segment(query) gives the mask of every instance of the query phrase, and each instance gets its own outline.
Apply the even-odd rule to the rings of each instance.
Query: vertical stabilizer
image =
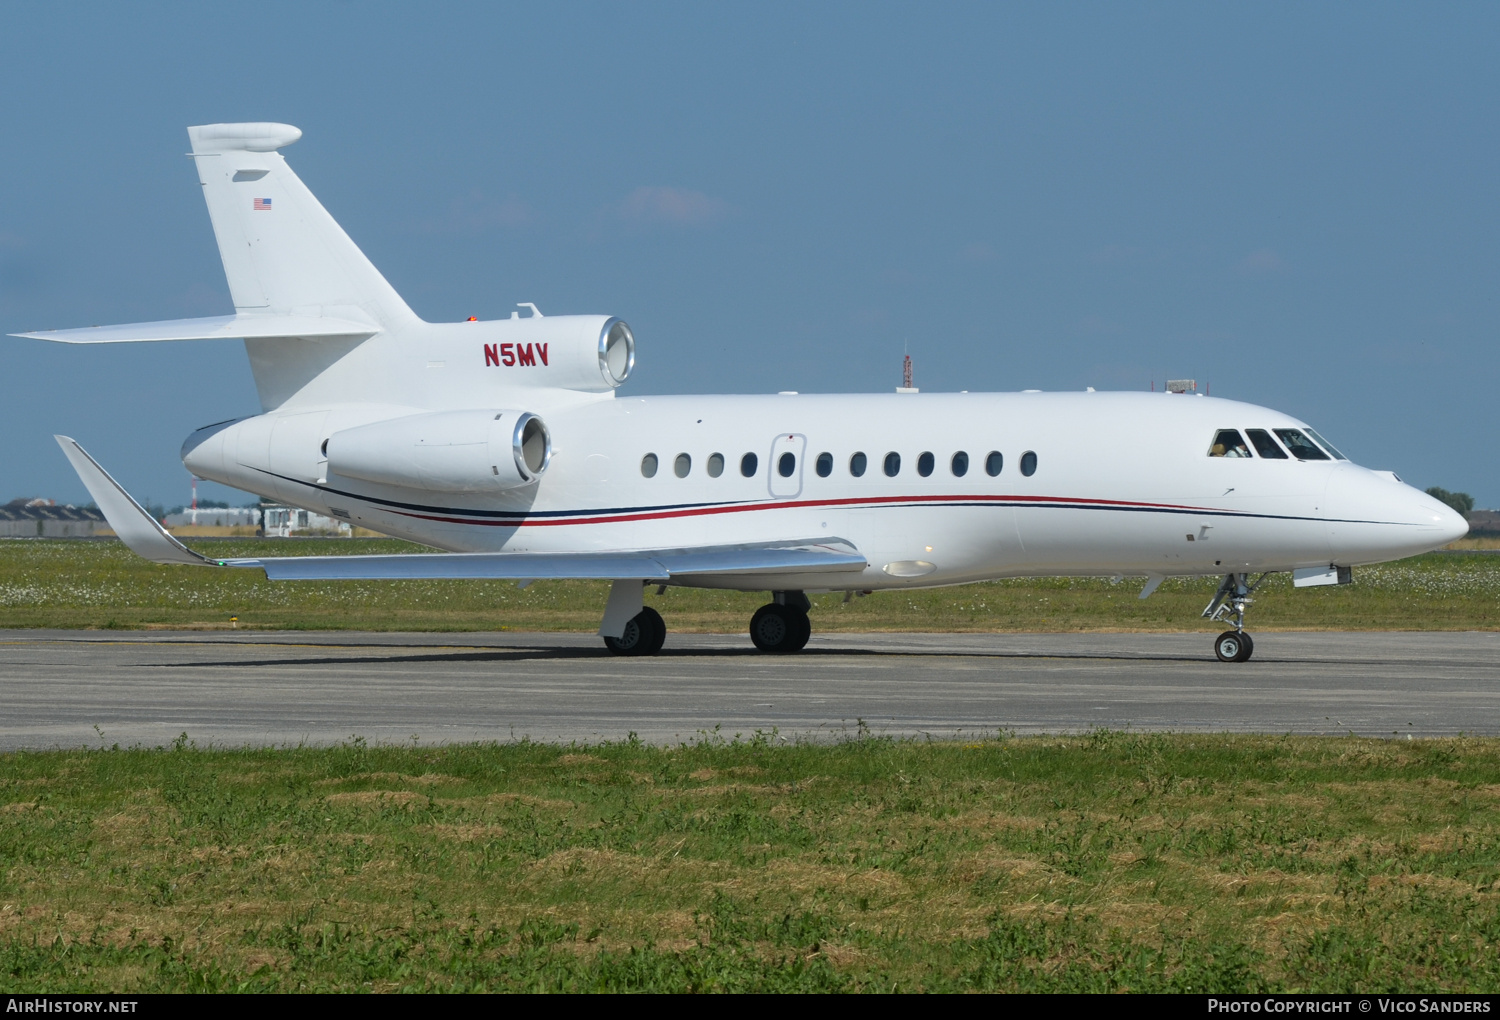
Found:
[[[195,160],[236,310],[244,314],[328,315],[367,321],[387,329],[416,319],[411,310],[294,173],[277,150],[300,139],[300,129],[278,123],[238,123],[188,127]]]

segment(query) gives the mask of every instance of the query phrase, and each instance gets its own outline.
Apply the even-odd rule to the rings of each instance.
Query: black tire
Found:
[[[657,611],[650,607],[645,607],[636,619],[650,624],[652,636],[648,647],[639,654],[646,655],[656,655],[662,650],[667,633],[667,628],[663,619]]]
[[[757,610],[750,623],[750,636],[756,647],[763,652],[778,653],[794,652],[803,647],[810,636],[810,624],[805,613],[778,603],[770,603]]]
[[[1242,661],[1248,656],[1246,635],[1237,631],[1226,631],[1215,639],[1214,650],[1217,658],[1223,662],[1235,662]]]
[[[613,654],[631,656],[654,655],[662,648],[666,634],[666,627],[660,615],[652,608],[646,607],[628,622],[621,638],[604,637],[604,644]]]
[[[1243,643],[1242,651],[1235,661],[1240,662],[1244,662],[1249,661],[1253,654],[1254,650],[1254,641],[1250,634],[1241,632],[1240,636]]]
[[[809,641],[812,629],[810,619],[804,611],[792,610],[794,621],[796,625],[796,632],[793,636],[793,641],[785,651],[793,652],[802,650]]]

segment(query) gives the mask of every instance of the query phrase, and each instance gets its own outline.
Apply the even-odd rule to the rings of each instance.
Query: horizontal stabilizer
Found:
[[[320,316],[238,314],[233,315],[11,334],[19,337],[78,344],[170,341],[242,338],[246,339],[336,337],[368,337],[379,331],[377,327],[364,323]]]
[[[138,555],[152,562],[173,564],[206,565],[211,562],[182,545],[153,518],[73,439],[60,435],[54,437],[70,461],[111,527],[124,544]]]
[[[462,553],[304,557],[224,560],[216,562],[226,566],[263,568],[271,580],[472,579],[639,579],[666,583],[675,578],[712,575],[745,575],[863,570],[869,563],[852,545],[837,538],[813,542],[618,553]]]

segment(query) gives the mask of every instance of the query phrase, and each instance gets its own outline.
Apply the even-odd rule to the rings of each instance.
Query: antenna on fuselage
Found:
[[[917,393],[920,391],[912,385],[913,378],[912,361],[909,353],[905,353],[903,364],[903,382],[902,386],[897,388],[896,393]],[[906,350],[906,345],[904,341],[904,350]]]

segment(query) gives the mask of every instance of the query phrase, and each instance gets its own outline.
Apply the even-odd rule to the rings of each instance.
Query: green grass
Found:
[[[666,748],[630,743],[571,748],[531,744],[376,749],[356,740],[327,749],[203,751],[180,739],[176,747],[0,755],[0,976],[10,992],[212,990],[683,990],[1500,991],[1500,741],[1095,734],[1083,737],[928,743],[855,738],[837,745],[781,745],[775,735]]]
[[[539,582],[523,590],[506,581],[268,582],[259,571],[160,566],[146,563],[113,541],[0,540],[0,628],[31,627],[91,628],[228,627],[233,616],[246,628],[405,630],[595,630],[608,588],[601,582]],[[1137,600],[1142,578],[1114,584],[1105,578],[1010,580],[945,588],[878,593],[843,605],[839,594],[814,596],[813,623],[818,631],[1071,631],[1219,629],[1197,618],[1217,583],[1212,578],[1168,580],[1148,601]],[[1250,618],[1252,629],[1493,629],[1500,625],[1500,555],[1447,553],[1358,570],[1352,586],[1294,590],[1287,575],[1275,576],[1260,590]],[[649,599],[677,632],[741,632],[766,594],[673,589]],[[270,541],[249,539],[192,542],[210,556],[270,556],[415,551],[415,545],[384,539]]]

